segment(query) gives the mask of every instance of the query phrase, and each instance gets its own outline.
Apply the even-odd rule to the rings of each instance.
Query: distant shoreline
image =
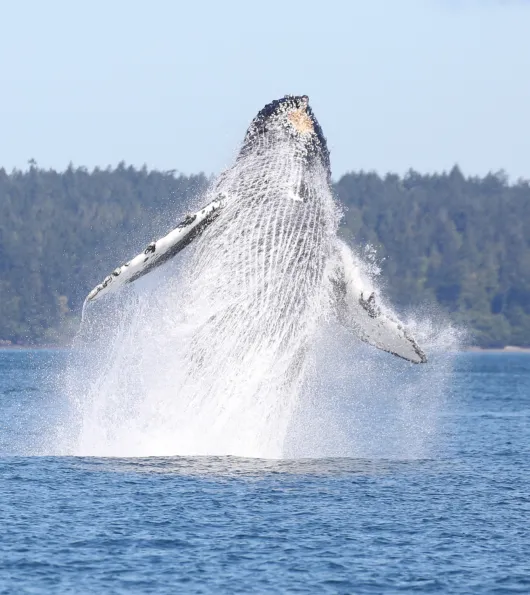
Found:
[[[508,346],[495,348],[489,348],[473,346],[464,347],[458,352],[463,353],[487,353],[510,354],[519,353],[526,354],[530,354],[530,347],[524,347],[512,346]],[[35,351],[50,350],[54,350],[58,351],[67,350],[72,347],[68,345],[14,345],[0,344],[0,351],[14,351],[31,350]]]
[[[36,351],[45,350],[57,350],[57,351],[70,349],[70,346],[66,345],[18,345],[20,344],[10,345],[0,344],[0,351],[11,351],[32,350]]]
[[[530,353],[530,347],[507,346],[503,347],[495,348],[485,348],[474,346],[462,348],[462,352],[481,352],[504,353]]]

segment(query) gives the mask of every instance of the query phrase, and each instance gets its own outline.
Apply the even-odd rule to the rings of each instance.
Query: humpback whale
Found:
[[[324,311],[332,314],[363,342],[416,364],[426,362],[427,358],[410,331],[388,305],[354,253],[337,235],[341,212],[332,194],[330,158],[325,137],[306,96],[287,95],[266,105],[251,122],[234,164],[221,174],[208,191],[204,207],[189,215],[164,237],[151,243],[130,261],[117,268],[88,294],[85,303],[90,304],[140,278],[172,259],[187,246],[193,245],[186,291],[187,304],[200,303],[200,313],[190,345],[189,362],[196,373],[209,366],[220,352],[225,360],[242,366],[250,357],[267,359],[269,377],[286,352],[291,355],[281,368],[284,379],[295,377],[304,364],[304,356]]]

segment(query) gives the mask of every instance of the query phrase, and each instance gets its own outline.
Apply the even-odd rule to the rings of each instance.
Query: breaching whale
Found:
[[[294,353],[287,370],[300,368],[308,344],[311,340],[323,305],[362,341],[413,363],[423,363],[428,360],[411,333],[388,306],[352,251],[337,235],[339,211],[332,193],[329,152],[322,130],[309,105],[308,97],[288,95],[265,106],[251,122],[234,165],[221,174],[208,192],[207,205],[189,215],[167,235],[149,244],[142,253],[116,269],[87,295],[86,304],[91,303],[131,283],[170,260],[194,240],[195,249],[190,266],[193,273],[187,297],[200,302],[205,314],[192,341],[190,358],[197,366],[220,351],[233,355],[232,361],[244,361],[248,354],[268,354],[270,361],[281,359],[282,353]]]

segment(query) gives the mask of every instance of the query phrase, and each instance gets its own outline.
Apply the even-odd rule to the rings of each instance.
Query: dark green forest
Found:
[[[335,183],[335,193],[345,208],[342,232],[351,244],[376,247],[388,296],[400,307],[435,303],[458,323],[470,329],[475,344],[488,348],[507,345],[530,346],[530,183],[524,180],[510,185],[502,172],[484,177],[465,177],[456,166],[450,173],[424,175],[411,171],[404,176],[360,172],[347,174]],[[130,167],[122,163],[115,169],[68,168],[64,173],[41,169],[32,160],[27,171],[0,172],[0,344],[49,344],[66,342],[77,326],[82,302],[89,290],[122,261],[137,253],[147,242],[172,229],[190,201],[203,191],[209,180],[203,175],[187,176]]]

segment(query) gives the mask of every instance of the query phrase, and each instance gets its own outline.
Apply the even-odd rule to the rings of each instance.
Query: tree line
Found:
[[[411,170],[405,175],[358,172],[346,174],[333,185],[336,195],[345,208],[341,233],[360,248],[373,245],[381,265],[387,293],[398,306],[408,307],[428,303],[436,303],[457,322],[471,329],[476,344],[485,347],[511,345],[530,346],[530,182],[523,180],[510,184],[502,172],[481,177],[465,177],[456,165],[449,173],[420,174]],[[122,163],[115,168],[89,170],[71,166],[64,172],[40,169],[33,160],[26,171],[0,169],[0,344],[47,344],[64,342],[75,330],[84,296],[115,266],[138,252],[147,242],[169,231],[191,202],[205,189],[209,181],[204,174],[186,176],[173,171],[165,172],[129,167]]]

